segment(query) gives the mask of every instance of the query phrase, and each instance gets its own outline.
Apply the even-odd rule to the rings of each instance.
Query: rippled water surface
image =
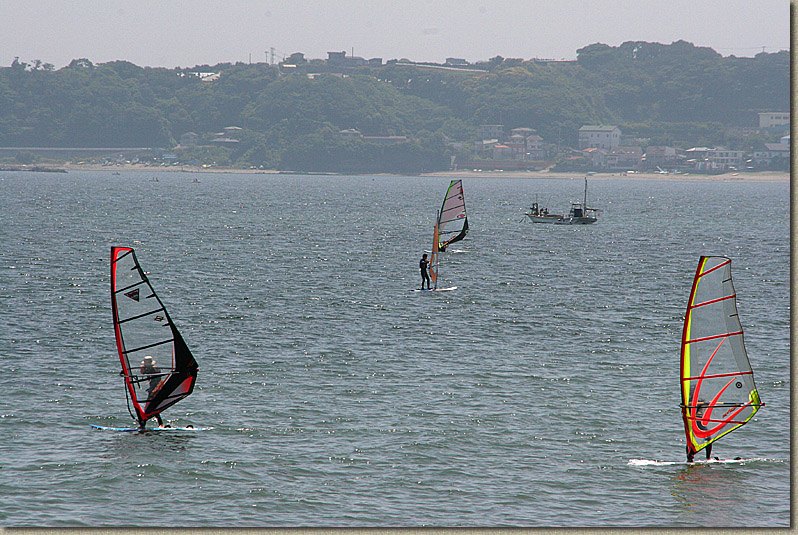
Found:
[[[98,172],[58,174],[0,173],[0,521],[5,526],[440,526],[598,527],[789,526],[790,498],[789,433],[789,183],[591,180],[590,199],[601,208],[598,224],[584,227],[523,223],[522,209],[535,200],[561,212],[582,195],[583,179],[466,179],[464,183],[471,233],[451,248],[441,269],[444,284],[459,287],[448,293],[419,293],[418,259],[430,247],[433,221],[449,182],[442,178],[209,174],[159,173]],[[679,410],[679,343],[684,309],[700,254],[729,255],[749,354],[765,407],[751,423],[717,442],[713,454],[748,459],[736,465],[637,465],[631,459],[683,461],[684,433]],[[163,414],[171,424],[213,427],[196,433],[119,433],[94,430],[90,425],[130,426],[111,324],[108,265],[111,245],[131,246],[201,366],[195,393]]]

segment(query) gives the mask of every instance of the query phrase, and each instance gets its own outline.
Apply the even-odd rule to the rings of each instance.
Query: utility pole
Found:
[[[275,49],[274,47],[270,47],[270,57],[271,55],[270,65],[274,65],[274,59]]]

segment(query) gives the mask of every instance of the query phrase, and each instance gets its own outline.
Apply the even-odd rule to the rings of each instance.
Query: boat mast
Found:
[[[584,198],[583,209],[586,210],[587,208],[586,204],[587,194],[587,177],[585,177],[585,181]]]

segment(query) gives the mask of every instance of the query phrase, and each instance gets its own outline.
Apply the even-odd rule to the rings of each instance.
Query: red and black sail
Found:
[[[133,249],[126,247],[111,247],[111,289],[113,320],[118,352],[122,367],[122,373],[139,425],[143,426],[146,421],[192,393],[199,366],[140,266]]]

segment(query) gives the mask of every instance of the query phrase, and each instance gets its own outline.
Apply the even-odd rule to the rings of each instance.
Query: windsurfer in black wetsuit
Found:
[[[424,253],[419,263],[422,279],[422,285],[421,289],[424,290],[424,283],[426,280],[427,289],[431,289],[430,286],[430,279],[428,273],[429,263],[427,259],[428,254]]]
[[[149,386],[147,390],[148,397],[148,401],[152,398],[158,388],[159,383],[161,379],[160,375],[161,371],[160,368],[156,367],[156,362],[152,356],[145,356],[142,362],[139,370],[142,375],[149,375]],[[154,416],[158,423],[159,427],[163,427],[163,423],[159,413]],[[144,422],[140,422],[141,427],[144,427]]]
[[[705,432],[708,428],[704,425],[701,419],[708,404],[704,401],[699,399],[696,405],[695,421],[697,428]],[[694,456],[696,452],[691,449],[690,444],[687,447],[687,462],[694,462]],[[706,453],[706,459],[711,460],[712,443],[710,443],[705,447]]]

